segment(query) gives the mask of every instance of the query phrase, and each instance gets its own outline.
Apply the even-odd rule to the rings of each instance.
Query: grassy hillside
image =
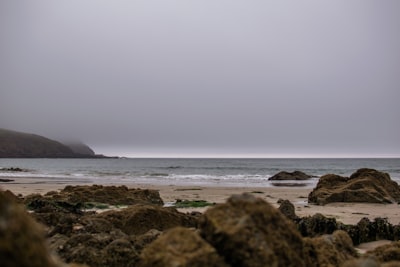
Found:
[[[0,158],[67,158],[88,157],[92,157],[95,155],[84,155],[76,153],[69,147],[58,142],[38,135],[32,134],[13,131],[4,129],[0,129]]]

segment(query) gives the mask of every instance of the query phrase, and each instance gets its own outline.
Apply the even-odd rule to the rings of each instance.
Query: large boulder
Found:
[[[219,254],[224,257],[226,262],[232,266],[266,266],[266,262],[270,266],[312,266],[305,252],[305,247],[301,236],[296,229],[294,224],[276,209],[266,202],[249,194],[231,196],[225,204],[220,204],[206,211],[203,218],[200,223],[201,234],[206,241],[216,248]]]
[[[199,236],[199,234],[192,230],[186,228],[178,227],[173,229],[169,230],[164,233],[156,240],[143,250],[141,254],[141,260],[140,267],[201,267],[205,266],[216,267],[228,267],[223,258],[217,253],[216,249]]]
[[[278,173],[269,178],[268,180],[306,180],[312,178],[313,176],[300,171],[289,172],[285,171],[282,171]]]
[[[0,191],[0,252],[1,266],[8,267],[14,266],[25,267],[52,267],[59,266],[52,257],[45,242],[43,229],[28,215],[26,211],[21,205],[17,204],[2,191]]]
[[[302,236],[307,237],[316,237],[322,235],[328,234],[332,234],[334,231],[339,230],[343,228],[342,224],[337,222],[335,218],[330,218],[326,217],[319,213],[317,213],[312,216],[303,217],[297,221],[297,225],[298,229],[302,235]]]
[[[134,267],[139,259],[139,255],[132,241],[131,237],[120,232],[116,231],[117,232],[89,234],[87,233],[75,234],[68,238],[68,237],[61,235],[55,235],[48,240],[51,246],[63,260],[69,263],[75,262],[76,263],[86,264],[92,267],[101,267],[106,266],[110,267],[129,266]]]
[[[316,266],[340,266],[346,261],[354,259],[358,257],[357,253],[353,246],[352,240],[351,239],[346,232],[340,230],[328,235],[323,235],[319,237],[311,238],[305,238],[306,247],[308,251],[308,254],[312,260],[313,264]]]
[[[171,207],[160,207],[152,205],[134,205],[120,211],[110,210],[94,216],[97,218],[101,218],[111,223],[114,227],[119,229],[129,235],[141,235],[152,229],[163,231],[177,226],[190,227],[196,227],[198,220],[197,216],[182,213]]]
[[[289,219],[295,221],[299,218],[298,217],[295,212],[295,208],[293,204],[288,200],[281,200],[277,202],[280,204],[278,210]]]
[[[332,174],[328,174],[321,177],[317,185],[309,195],[307,200],[311,203],[322,205],[333,202],[354,202],[377,203],[396,203],[400,201],[400,186],[390,178],[389,174],[377,171],[378,170],[362,168],[358,170],[349,177],[344,177]]]

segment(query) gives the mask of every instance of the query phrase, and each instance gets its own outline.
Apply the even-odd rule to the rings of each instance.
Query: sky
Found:
[[[41,0],[1,0],[0,5],[0,128],[35,133],[59,140],[82,140],[100,154],[139,157],[384,157],[400,157],[400,0],[341,0],[334,1],[314,0],[251,1],[217,0],[194,1],[188,0],[67,0],[63,1]]]

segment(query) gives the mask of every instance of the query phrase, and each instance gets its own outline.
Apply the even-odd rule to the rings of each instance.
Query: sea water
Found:
[[[59,183],[118,184],[128,184],[136,183],[140,184],[171,185],[256,187],[285,186],[296,186],[314,187],[321,175],[332,173],[347,177],[360,168],[370,168],[389,173],[392,179],[400,184],[400,158],[383,158],[367,159],[363,158],[353,159],[237,159],[186,159],[182,158],[176,159],[153,159],[107,158],[105,159],[0,159],[0,169],[4,168],[17,167],[26,171],[22,172],[12,172],[0,170],[0,177],[12,177],[16,183],[19,178],[30,178],[33,184],[37,180]],[[296,170],[301,171],[316,177],[306,181],[283,182],[269,181],[268,178],[281,171],[287,171],[291,172]]]

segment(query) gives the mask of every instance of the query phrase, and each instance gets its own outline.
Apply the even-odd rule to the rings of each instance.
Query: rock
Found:
[[[164,233],[156,240],[143,250],[140,257],[141,259],[139,266],[142,267],[201,267],[205,266],[216,267],[228,267],[223,258],[219,256],[214,247],[213,247],[200,237],[195,231],[186,228],[178,227],[169,230]]]
[[[349,260],[344,263],[342,267],[383,267],[383,265],[381,265],[376,261],[372,259],[368,258],[364,258],[362,259],[355,259]],[[386,266],[384,267],[388,267],[390,266]]]
[[[125,186],[112,186],[92,185],[90,186],[67,186],[58,193],[53,191],[46,194],[44,196],[37,194],[28,195],[25,199],[24,203],[30,208],[38,212],[45,207],[47,209],[64,210],[70,212],[78,213],[82,209],[89,203],[105,203],[111,205],[125,205],[142,204],[163,205],[163,201],[160,196],[158,191],[145,189],[129,189]]]
[[[30,217],[22,206],[16,203],[2,191],[0,191],[0,252],[1,266],[38,267],[48,267],[59,266],[52,257],[49,252],[45,242],[43,229]]]
[[[15,180],[11,179],[0,179],[0,182],[12,182]]]
[[[163,231],[177,226],[192,227],[196,227],[198,220],[196,216],[192,216],[188,214],[180,213],[174,208],[161,207],[152,205],[135,205],[119,211],[107,211],[95,216],[98,218],[102,218],[112,223],[113,227],[117,228],[129,235],[141,235],[152,229]]]
[[[137,250],[137,251],[141,251],[148,245],[158,238],[162,233],[161,231],[154,229],[152,229],[142,235],[136,236],[135,237],[134,241],[134,245]]]
[[[357,253],[353,246],[351,239],[346,232],[339,230],[330,235],[324,235],[319,237],[313,238],[305,238],[305,241],[308,252],[308,255],[312,258],[312,262],[317,266],[340,266],[347,261],[358,257]]]
[[[387,218],[381,218],[377,217],[371,222],[368,218],[364,218],[359,221],[356,225],[348,225],[345,230],[348,232],[353,241],[355,245],[362,243],[380,240],[400,240],[400,225],[393,225],[389,223]]]
[[[6,167],[4,168],[0,168],[0,171],[9,172],[27,172],[27,170],[19,168],[19,167]]]
[[[130,237],[122,233],[109,233],[87,234],[82,233],[74,235],[67,239],[61,236],[53,236],[49,242],[52,243],[60,257],[69,263],[73,262],[86,264],[92,267],[100,267],[105,266],[109,267],[130,266],[135,266],[139,258],[138,252],[135,249]]]
[[[354,202],[377,203],[396,203],[400,201],[400,189],[397,183],[391,180],[390,176],[386,173],[381,172],[371,169],[359,169],[348,178],[332,174],[325,175],[320,178],[318,184],[308,196],[308,200],[310,203],[314,203],[322,205],[333,202]]]
[[[305,246],[301,236],[296,229],[294,224],[276,209],[262,199],[254,197],[250,194],[245,194],[241,195],[235,195],[229,198],[226,204],[220,204],[208,209],[205,213],[203,218],[200,222],[201,236],[217,250],[219,255],[223,256],[228,264],[232,266],[250,266],[254,267],[267,265],[274,266],[312,266],[305,252]]]
[[[290,172],[284,171],[282,171],[278,173],[269,178],[268,180],[306,180],[312,178],[313,176],[303,173],[305,172],[298,171]]]
[[[281,200],[280,202],[279,211],[289,219],[292,220],[297,220],[298,218],[298,217],[295,213],[295,208],[293,204],[288,200]]]
[[[400,241],[399,241],[386,245],[380,246],[373,250],[368,252],[364,255],[364,257],[369,258],[371,258],[381,263],[388,263],[394,261],[398,261],[400,264]]]
[[[328,218],[319,213],[312,216],[304,217],[298,220],[297,225],[299,232],[305,237],[314,237],[326,234],[331,234],[335,231],[343,228],[342,224],[337,222],[335,218]]]

